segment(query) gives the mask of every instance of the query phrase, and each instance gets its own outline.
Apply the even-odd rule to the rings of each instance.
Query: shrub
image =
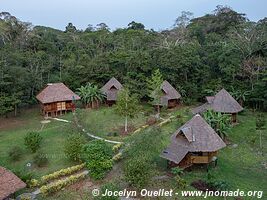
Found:
[[[211,180],[213,181],[209,181],[208,184],[209,186],[216,189],[217,190],[221,191],[225,191],[231,189],[230,185],[227,181],[223,180]]]
[[[76,175],[73,175],[63,180],[60,180],[55,183],[48,185],[42,186],[40,189],[41,193],[45,196],[56,192],[67,186],[72,184],[86,177],[86,175],[84,174],[80,174]]]
[[[120,153],[116,154],[115,157],[114,155],[112,159],[115,163],[116,162],[120,161],[123,157],[122,158],[122,153]]]
[[[34,156],[33,160],[34,164],[35,164],[39,167],[42,167],[47,165],[48,164],[48,160],[44,153],[40,152],[36,152],[38,153]]]
[[[119,191],[119,188],[113,183],[107,183],[103,185],[102,185],[100,189],[100,194],[104,194],[106,190],[111,191]],[[120,198],[116,196],[104,196],[100,195],[100,196],[94,198],[94,199],[99,200],[119,200]]]
[[[43,138],[41,136],[38,132],[30,132],[25,136],[24,141],[24,143],[26,147],[34,153],[39,149]]]
[[[186,186],[187,185],[186,180],[185,180],[178,175],[175,176],[175,180],[176,182],[178,187],[184,189]]]
[[[20,178],[23,182],[28,183],[33,179],[34,175],[33,173],[25,170],[21,170],[17,171],[14,171],[14,174]]]
[[[20,159],[22,155],[22,148],[18,146],[15,146],[11,148],[8,153],[9,158],[13,161],[17,161],[20,160]]]
[[[108,171],[112,169],[113,164],[112,157],[112,149],[110,145],[101,140],[94,140],[90,142],[91,143],[85,145],[83,149],[84,155],[83,153],[83,158],[90,173],[89,175],[94,179],[102,179]]]
[[[86,142],[84,137],[82,135],[78,134],[70,134],[66,139],[64,146],[64,151],[65,153],[71,160],[76,161],[81,159],[81,156],[82,148],[85,143]]]
[[[123,145],[123,143],[119,143],[115,145],[112,147],[113,152],[115,153],[119,151]]]
[[[153,170],[152,169],[150,160],[147,157],[143,156],[141,157],[137,157],[133,159],[129,159],[126,163],[124,168],[124,172],[125,178],[129,184],[139,189],[140,189],[148,184],[149,181],[153,174]]]
[[[180,175],[183,174],[183,169],[178,167],[173,168],[171,170],[172,174],[176,175]]]
[[[33,188],[39,186],[39,184],[40,184],[38,180],[34,179],[30,179],[32,180],[28,181],[28,184],[30,188]]]
[[[85,167],[85,163],[82,164],[70,167],[63,169],[62,169],[51,174],[46,175],[41,177],[41,181],[40,179],[41,184],[43,184],[47,183],[51,180],[59,178],[59,177],[69,175],[79,171]]]

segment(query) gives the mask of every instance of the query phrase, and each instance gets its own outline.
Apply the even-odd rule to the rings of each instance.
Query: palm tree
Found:
[[[215,112],[211,110],[208,110],[208,111],[204,113],[204,117],[207,122],[219,135],[223,140],[227,135],[227,131],[228,132],[231,126],[230,120],[231,121],[229,116],[225,114],[223,114],[219,112]]]
[[[105,94],[98,88],[99,87],[90,83],[87,83],[86,86],[81,86],[80,89],[79,87],[77,92],[79,96],[80,95],[81,98],[87,109],[88,108],[98,108],[100,104],[104,99],[105,98]]]
[[[242,107],[243,105],[246,100],[246,98],[249,94],[250,96],[250,91],[235,90],[233,86],[231,87],[231,91],[230,93],[234,98],[235,99],[239,102]]]

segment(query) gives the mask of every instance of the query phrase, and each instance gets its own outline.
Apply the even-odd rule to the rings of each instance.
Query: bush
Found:
[[[85,163],[82,164],[70,167],[63,169],[62,169],[51,174],[46,175],[41,177],[41,181],[40,179],[41,184],[45,184],[49,182],[51,180],[59,178],[59,177],[69,175],[79,171],[85,167]]]
[[[34,157],[33,159],[34,165],[35,163],[38,167],[42,167],[47,165],[48,164],[48,160],[46,156],[42,152],[38,152]]]
[[[63,180],[60,180],[53,184],[42,186],[40,189],[41,193],[45,196],[49,195],[50,194],[54,193],[62,189],[67,186],[72,184],[86,177],[86,175],[84,174],[80,174],[76,175],[73,175]]]
[[[83,158],[89,171],[90,171],[89,175],[94,179],[102,179],[108,171],[112,169],[113,164],[112,157],[112,147],[105,142],[101,140],[94,140],[87,144],[83,147]]]
[[[126,163],[124,168],[124,172],[125,178],[130,185],[140,189],[147,185],[151,178],[153,174],[152,165],[151,167],[151,162],[147,157],[143,156],[141,157],[137,157],[133,159],[129,159]]]
[[[14,171],[14,174],[20,178],[23,182],[27,183],[33,179],[34,175],[33,173],[25,170],[21,170],[17,171]]]
[[[185,180],[178,175],[177,175],[174,177],[177,184],[178,188],[184,189],[186,186],[187,185],[186,180]]]
[[[21,147],[17,146],[15,146],[11,148],[8,153],[9,158],[13,161],[17,161],[20,160],[20,159],[22,155],[22,151],[23,151]]]
[[[227,181],[223,180],[211,180],[213,181],[209,181],[208,184],[209,186],[216,189],[217,190],[221,191],[225,191],[231,189],[230,185]]]
[[[115,145],[114,145],[112,149],[114,153],[116,153],[120,150],[123,145],[123,143],[119,143]]]
[[[102,185],[100,189],[100,194],[104,194],[106,190],[111,191],[119,191],[119,188],[113,183],[107,183],[103,185]],[[119,200],[120,198],[116,196],[100,196],[102,195],[99,196],[94,198],[94,199],[99,200]]]
[[[86,142],[84,137],[78,133],[79,134],[72,134],[67,137],[64,146],[64,151],[65,153],[68,157],[69,158],[74,161],[81,160],[81,156],[82,148],[83,146]]]
[[[31,132],[27,134],[24,139],[24,143],[26,147],[34,153],[39,149],[43,138],[41,136],[38,132]]]
[[[180,175],[183,174],[183,169],[178,167],[173,168],[171,170],[172,174],[176,175]]]

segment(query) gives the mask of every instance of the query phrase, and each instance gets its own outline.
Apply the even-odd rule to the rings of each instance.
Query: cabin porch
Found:
[[[214,157],[216,157],[217,153],[218,152],[189,152],[182,160],[179,164],[173,163],[175,162],[168,161],[168,167],[170,168],[177,167],[177,166],[183,169],[187,168],[195,164],[208,164],[214,161]]]
[[[75,109],[75,105],[71,102],[73,101],[64,101],[60,102],[55,102],[51,103],[41,104],[41,110],[43,115],[47,117],[51,116],[52,117],[65,114],[69,111],[73,111]]]

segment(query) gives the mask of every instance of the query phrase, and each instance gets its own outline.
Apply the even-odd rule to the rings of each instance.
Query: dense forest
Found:
[[[263,110],[267,110],[267,17],[256,22],[250,21],[245,14],[239,13],[226,6],[218,6],[213,12],[197,18],[193,18],[193,14],[189,12],[183,12],[175,21],[174,25],[169,29],[160,31],[148,30],[143,24],[132,21],[127,27],[111,30],[104,22],[94,26],[90,25],[84,30],[78,30],[72,22],[67,25],[65,31],[57,30],[49,27],[37,26],[21,21],[7,12],[0,13],[0,115],[4,115],[22,106],[36,103],[35,95],[49,82],[63,82],[75,91],[81,86],[89,82],[101,86],[113,76],[130,89],[133,93],[137,93],[141,99],[146,99],[146,79],[154,70],[159,69],[164,77],[181,92],[185,104],[197,101],[202,101],[204,96],[212,93],[223,87],[230,91],[237,99],[244,102],[246,106]]]

